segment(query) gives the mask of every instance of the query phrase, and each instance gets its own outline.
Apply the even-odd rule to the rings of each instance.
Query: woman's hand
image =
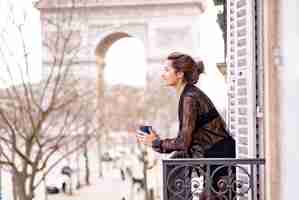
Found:
[[[136,136],[138,141],[142,144],[143,144],[147,145],[152,146],[152,142],[157,139],[159,138],[156,132],[151,129],[150,130],[150,134],[145,134],[147,133],[143,134],[137,133]]]

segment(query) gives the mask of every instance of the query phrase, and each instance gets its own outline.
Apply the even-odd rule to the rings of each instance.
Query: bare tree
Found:
[[[125,130],[134,131],[135,126],[141,123],[145,120],[155,118],[150,116],[148,112],[152,112],[156,116],[157,112],[161,110],[159,106],[161,106],[162,101],[156,102],[145,102],[146,97],[144,88],[139,88],[130,86],[122,85],[114,85],[107,88],[104,102],[105,106],[105,115],[109,116],[109,120],[105,121],[106,127],[108,128],[108,132],[127,131]],[[149,149],[141,145],[137,144],[134,147],[136,152],[132,158],[136,157],[139,162],[141,171],[142,177],[137,177],[133,174],[136,166],[126,166],[126,169],[121,169],[121,175],[123,180],[125,179],[123,173],[125,172],[131,183],[131,198],[133,198],[135,185],[137,185],[138,189],[144,191],[144,200],[151,200],[151,193],[153,193],[153,189],[149,187],[149,177],[148,170],[152,169],[157,163],[157,159],[151,158],[149,155]],[[114,141],[110,141],[113,143]],[[153,104],[155,107],[154,109]]]
[[[143,164],[142,170],[144,186],[144,190],[145,200],[153,200],[153,198],[150,194],[151,191],[155,191],[154,190],[148,187],[148,178],[149,180],[148,170],[152,169],[157,163],[157,159],[153,159],[153,161],[150,157],[149,159],[149,155],[148,148],[141,147],[139,144],[138,146],[140,150],[140,154],[138,156],[139,161]]]
[[[45,54],[47,67],[43,68],[43,75],[41,81],[33,83],[30,82],[31,73],[35,66],[32,66],[30,59],[31,53],[24,35],[24,25],[27,19],[26,12],[22,15],[23,23],[16,22],[13,10],[13,6],[10,7],[11,13],[7,19],[10,24],[14,25],[16,31],[22,48],[22,59],[18,60],[14,50],[6,39],[9,32],[5,29],[0,29],[0,53],[2,65],[0,69],[8,74],[5,78],[1,77],[1,82],[14,83],[8,87],[1,90],[0,95],[1,102],[0,109],[0,127],[1,131],[0,140],[0,164],[4,167],[12,172],[15,182],[17,197],[21,200],[30,200],[34,198],[34,192],[44,179],[58,163],[81,148],[83,148],[93,135],[95,131],[94,126],[93,102],[91,101],[94,97],[92,92],[82,82],[79,75],[74,72],[73,67],[79,65],[79,55],[83,48],[82,43],[82,37],[80,31],[74,29],[75,23],[73,22],[74,14],[73,10],[75,1],[70,1],[71,5],[67,12],[53,17],[42,16],[42,22],[49,26],[50,32],[44,32],[43,45],[46,50]],[[21,80],[16,84],[15,80],[16,73],[20,76]],[[16,59],[16,62],[11,62],[7,55],[11,58]],[[63,150],[66,144],[68,146],[67,150]]]
[[[85,166],[85,173],[86,171],[85,176],[85,181],[86,185],[90,185],[90,174],[89,161],[88,152],[87,145],[84,146],[84,150]]]

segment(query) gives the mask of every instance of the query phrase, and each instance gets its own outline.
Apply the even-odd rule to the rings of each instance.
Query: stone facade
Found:
[[[131,6],[138,6],[159,5],[168,5],[191,4],[195,4],[201,7],[202,11],[205,9],[206,0],[85,0],[81,1],[75,1],[77,6],[84,6],[93,7],[97,6],[106,7],[117,7],[122,6],[120,7]],[[37,5],[40,8],[56,8],[57,6],[62,7],[71,7],[72,5],[72,1],[70,0],[66,0],[62,1],[58,0],[40,0]]]
[[[56,16],[62,13],[74,12],[75,20],[83,25],[72,26],[81,33],[82,40],[85,42],[86,50],[80,54],[80,58],[79,62],[83,64],[89,63],[91,65],[96,62],[95,49],[101,49],[100,54],[96,55],[104,59],[107,51],[113,43],[124,36],[119,37],[115,35],[111,37],[114,33],[124,33],[128,37],[134,37],[141,40],[145,46],[148,68],[149,73],[161,64],[162,59],[170,52],[175,50],[185,52],[197,57],[199,45],[199,17],[203,10],[205,1],[195,1],[187,0],[183,1],[173,0],[163,1],[87,1],[86,5],[78,5],[70,8],[69,4],[58,6],[52,1],[42,1],[36,6],[40,8],[42,17]],[[44,32],[51,31],[46,25],[42,28]],[[102,42],[110,36],[109,42],[105,41],[105,46]],[[48,58],[44,58],[45,63]]]

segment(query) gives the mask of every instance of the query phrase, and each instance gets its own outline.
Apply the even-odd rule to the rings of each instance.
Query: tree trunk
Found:
[[[13,196],[13,200],[19,200],[18,195],[16,180],[16,173],[13,169],[12,171],[12,177],[11,175],[12,183],[12,188]],[[15,153],[13,150],[12,155],[12,160],[15,164]]]
[[[17,194],[19,200],[32,200],[33,198],[33,192],[35,192],[26,187],[26,181],[29,181],[25,178],[26,176],[21,173],[19,173],[15,172],[15,181],[17,190],[18,194],[17,192],[18,196]],[[25,190],[27,189],[28,191]]]
[[[88,154],[87,143],[84,147],[84,151],[85,165],[85,171],[86,171],[85,175],[85,179],[86,185],[90,185],[90,173],[89,162],[89,158]]]
[[[68,187],[69,185],[68,190],[69,188],[69,195],[72,195],[73,194],[73,190],[72,186],[73,182],[72,183],[73,175],[71,172],[69,179]],[[69,156],[67,158],[66,156],[67,164],[70,168],[71,164],[71,160]],[[64,147],[66,148],[66,152],[70,151],[69,150],[69,146],[67,145]]]
[[[154,200],[154,191],[152,187],[149,191],[149,200]]]
[[[18,192],[16,182],[16,176],[14,171],[12,171],[12,177],[11,175],[12,182],[12,186],[13,200],[19,200],[18,196]]]
[[[103,169],[101,156],[102,156],[101,146],[101,142],[99,138],[97,140],[98,156],[98,166],[99,178],[102,178],[103,176]]]
[[[47,190],[46,179],[45,175],[43,175],[44,177],[43,176],[43,181],[45,193],[44,196],[45,194],[45,200],[48,200],[48,194]]]
[[[76,159],[77,171],[76,172],[77,176],[77,180],[76,189],[80,189],[81,188],[80,175],[80,152],[79,150],[76,154]]]

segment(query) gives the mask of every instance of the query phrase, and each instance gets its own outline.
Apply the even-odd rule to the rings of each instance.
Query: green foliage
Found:
[[[215,5],[217,6],[220,5],[225,5],[223,4],[227,1],[223,0],[213,0]]]
[[[218,13],[217,16],[217,22],[222,31],[223,35],[223,37],[226,30],[226,25],[224,12],[220,12],[222,13]]]

